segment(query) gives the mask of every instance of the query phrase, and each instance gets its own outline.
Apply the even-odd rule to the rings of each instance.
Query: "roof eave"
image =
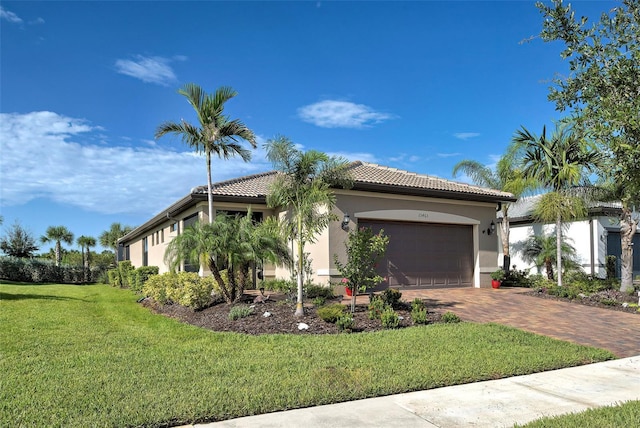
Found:
[[[488,195],[483,195],[470,193],[458,192],[447,190],[427,189],[403,186],[382,184],[378,183],[356,182],[351,190],[359,190],[413,196],[430,197],[459,200],[466,200],[478,202],[489,202],[493,203],[500,202],[514,202],[518,199],[512,196]]]

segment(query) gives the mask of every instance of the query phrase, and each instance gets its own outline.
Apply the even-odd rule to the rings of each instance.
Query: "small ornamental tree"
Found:
[[[389,240],[388,236],[384,236],[384,230],[380,230],[377,235],[369,228],[362,227],[353,231],[350,231],[345,245],[347,252],[347,261],[344,265],[334,253],[334,261],[337,268],[346,281],[346,286],[352,291],[351,312],[355,312],[355,305],[357,292],[363,292],[369,287],[373,287],[383,281],[382,277],[378,275],[376,268],[377,262],[384,256]]]

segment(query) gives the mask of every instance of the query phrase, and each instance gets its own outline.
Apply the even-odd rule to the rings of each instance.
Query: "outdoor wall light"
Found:
[[[342,221],[341,226],[343,230],[348,231],[349,229],[350,218],[348,213],[345,213]]]
[[[489,235],[493,235],[491,234],[495,233],[496,226],[494,222],[495,221],[492,221],[489,228],[487,230],[487,234]]]

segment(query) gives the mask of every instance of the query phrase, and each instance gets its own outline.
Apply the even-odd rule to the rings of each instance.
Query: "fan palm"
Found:
[[[454,178],[460,171],[465,174],[477,185],[511,193],[518,198],[528,190],[534,186],[533,180],[525,178],[512,156],[508,153],[502,157],[497,163],[495,170],[472,160],[465,160],[461,161],[454,166],[453,173]],[[505,257],[504,266],[505,271],[509,269],[510,246],[509,241],[510,228],[509,219],[509,213],[510,203],[501,203],[502,216],[501,229],[501,238],[503,253]]]
[[[167,134],[179,135],[186,144],[198,152],[205,154],[207,169],[208,207],[209,223],[213,222],[214,215],[213,210],[211,159],[213,154],[225,159],[238,155],[245,161],[249,161],[252,153],[240,144],[240,139],[248,141],[252,147],[256,147],[255,134],[240,121],[236,119],[232,120],[223,114],[225,103],[238,94],[232,88],[224,86],[217,89],[214,94],[208,94],[198,85],[189,83],[177,92],[186,98],[197,114],[199,126],[195,126],[183,120],[179,122],[164,122],[156,129],[155,138],[159,138]]]
[[[108,230],[103,232],[99,237],[99,241],[101,246],[112,249],[115,254],[115,262],[117,265],[118,259],[118,240],[132,231],[132,227],[128,226],[124,226],[117,222],[113,222]]]
[[[512,140],[513,145],[512,150],[521,161],[523,176],[537,181],[540,188],[550,190],[550,194],[543,197],[535,209],[538,218],[545,222],[555,221],[556,227],[556,243],[557,279],[558,285],[562,286],[562,272],[561,268],[562,250],[562,223],[568,219],[577,218],[586,214],[585,204],[573,193],[576,186],[588,186],[588,174],[596,172],[603,159],[601,153],[582,139],[573,134],[570,126],[564,123],[559,123],[549,138],[544,127],[541,135],[537,136],[523,127],[516,132]]]
[[[348,170],[349,162],[341,158],[330,157],[324,153],[312,150],[305,152],[298,150],[290,140],[285,137],[279,137],[266,143],[267,158],[280,173],[270,187],[266,203],[271,207],[280,207],[290,211],[293,222],[290,239],[297,241],[297,295],[296,316],[303,316],[303,292],[304,250],[305,244],[314,242],[317,235],[326,228],[331,220],[338,220],[332,212],[335,203],[335,195],[330,187],[337,186],[348,188],[352,186],[353,180]]]
[[[74,238],[73,233],[68,230],[65,226],[51,226],[47,228],[45,235],[41,236],[41,242],[44,243],[55,242],[55,258],[56,266],[60,266],[61,262],[62,252],[62,248],[61,243],[64,242],[68,244],[72,244]]]
[[[83,235],[77,238],[77,243],[81,248],[82,257],[85,280],[86,282],[89,278],[90,266],[90,248],[96,246],[96,239],[93,237]]]

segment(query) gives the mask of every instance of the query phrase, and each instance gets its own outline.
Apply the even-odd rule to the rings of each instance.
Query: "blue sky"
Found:
[[[154,131],[162,121],[184,119],[197,122],[189,104],[176,92],[184,83],[195,82],[210,92],[223,85],[232,86],[239,95],[227,103],[226,114],[240,119],[258,135],[260,144],[278,135],[286,135],[301,147],[450,179],[453,165],[466,158],[490,165],[503,153],[516,129],[523,125],[536,133],[562,116],[546,98],[551,77],[568,69],[560,57],[561,44],[546,44],[537,38],[521,43],[540,32],[542,17],[531,1],[367,2],[20,2],[4,1],[0,3],[0,197],[4,231],[17,220],[38,238],[50,225],[65,225],[76,235],[97,236],[116,221],[135,227],[186,194],[192,187],[206,183],[205,161],[172,136],[154,141]],[[214,181],[272,169],[259,148],[250,163],[214,160]],[[614,6],[616,2],[574,1],[578,13],[594,17]]]

